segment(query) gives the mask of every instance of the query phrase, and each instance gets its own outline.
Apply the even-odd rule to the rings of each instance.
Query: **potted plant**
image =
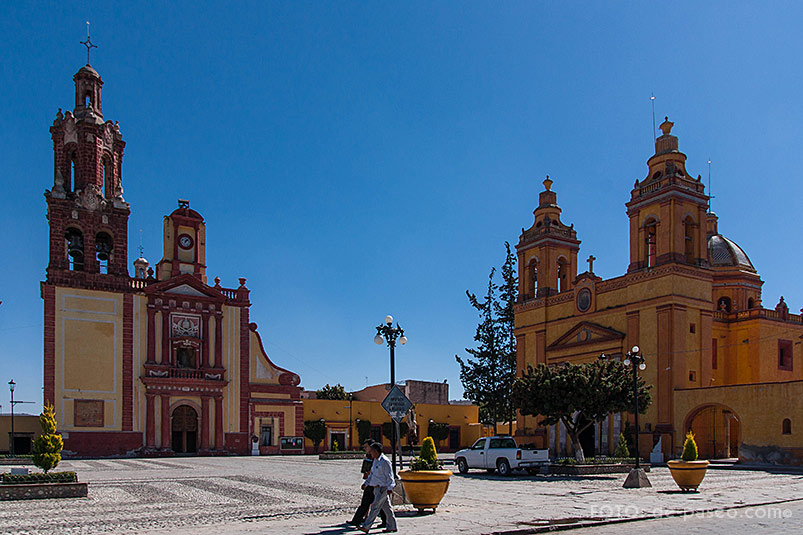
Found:
[[[671,475],[682,491],[696,491],[704,477],[709,463],[707,460],[697,460],[698,456],[698,452],[693,433],[689,431],[686,436],[683,450],[681,460],[671,460],[667,462]]]
[[[427,436],[422,444],[420,457],[412,459],[409,470],[403,470],[399,472],[406,497],[421,514],[425,509],[430,509],[434,512],[448,489],[452,472],[442,468],[442,461],[437,460],[437,454],[433,438]]]

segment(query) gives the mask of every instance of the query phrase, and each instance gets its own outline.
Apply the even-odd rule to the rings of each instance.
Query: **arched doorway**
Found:
[[[732,458],[738,457],[738,450],[740,442],[740,422],[738,416],[727,406],[713,404],[697,408],[687,417],[684,429],[691,430],[694,434],[698,449],[699,459]]]
[[[193,408],[187,405],[182,405],[174,409],[171,420],[172,444],[173,451],[177,453],[197,453],[198,420],[197,413]]]

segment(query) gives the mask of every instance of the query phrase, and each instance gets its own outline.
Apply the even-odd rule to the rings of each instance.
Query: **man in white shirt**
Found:
[[[395,479],[390,461],[382,452],[382,444],[375,442],[370,446],[370,452],[373,462],[371,470],[363,486],[374,486],[374,499],[365,520],[359,529],[367,534],[380,511],[384,511],[386,516],[387,528],[382,531],[386,533],[397,532],[397,526],[395,516],[389,502],[389,497],[395,486]]]

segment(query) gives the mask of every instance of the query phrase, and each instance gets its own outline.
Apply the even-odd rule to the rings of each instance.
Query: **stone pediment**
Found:
[[[625,337],[625,334],[612,328],[606,327],[590,322],[583,321],[577,324],[549,345],[547,349],[551,350],[587,344],[595,344],[600,342],[619,341]]]
[[[149,285],[145,293],[156,293],[171,294],[218,299],[226,299],[219,291],[212,287],[208,286],[196,277],[190,274],[184,274],[177,277]]]

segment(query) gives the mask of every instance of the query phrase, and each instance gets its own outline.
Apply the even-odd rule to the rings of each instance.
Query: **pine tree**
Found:
[[[61,452],[63,448],[63,441],[61,436],[56,433],[57,423],[53,405],[47,404],[44,407],[39,419],[42,430],[42,434],[35,439],[33,443],[33,460],[35,465],[40,468],[46,473],[55,468],[61,460]]]
[[[479,405],[480,421],[493,425],[496,434],[498,422],[508,422],[512,433],[512,422],[515,410],[511,398],[511,391],[516,373],[516,345],[514,331],[514,307],[517,297],[516,259],[509,245],[506,241],[506,258],[501,270],[502,284],[496,284],[494,280],[496,269],[492,268],[489,275],[487,291],[483,300],[478,299],[476,295],[465,291],[471,305],[479,313],[480,319],[474,338],[478,347],[465,349],[472,356],[464,360],[456,355],[456,359],[461,369],[460,375],[465,397]]]

